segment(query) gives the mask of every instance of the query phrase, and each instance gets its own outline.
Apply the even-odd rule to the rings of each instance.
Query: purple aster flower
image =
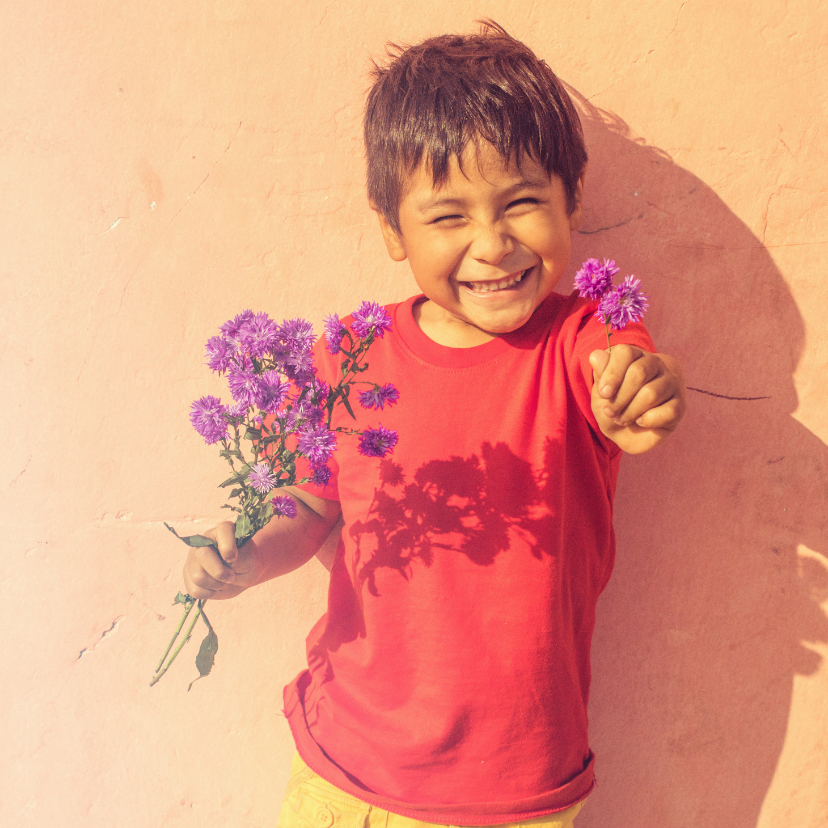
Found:
[[[299,386],[304,386],[311,382],[315,377],[316,370],[314,365],[312,352],[296,353],[289,356],[284,363],[284,370],[287,376]]]
[[[311,477],[311,482],[320,487],[324,487],[328,485],[332,476],[332,473],[328,465],[321,464],[314,467]]]
[[[251,486],[260,494],[265,494],[275,487],[277,481],[268,463],[262,462],[253,466],[247,476],[247,479]]]
[[[248,309],[239,314],[231,320],[220,326],[220,330],[224,336],[231,339],[235,339],[244,326],[254,317],[254,313]]]
[[[237,349],[235,343],[228,340],[220,336],[214,336],[208,340],[206,348],[206,363],[215,373],[223,373],[231,364],[232,359],[237,355]]]
[[[245,402],[239,402],[227,407],[226,408],[226,415],[234,419],[243,419],[247,415],[249,407]]]
[[[273,508],[273,514],[277,517],[287,517],[293,520],[297,515],[297,503],[289,496],[284,495],[274,497],[271,501]]]
[[[294,429],[305,421],[311,428],[316,428],[321,424],[323,417],[323,413],[322,409],[316,406],[306,397],[302,401],[294,404],[288,413],[286,419],[288,427]]]
[[[636,279],[631,274],[614,290],[604,295],[600,301],[596,316],[605,324],[610,324],[615,331],[623,330],[629,323],[639,321],[649,306],[647,302],[648,296],[640,292],[640,280]]]
[[[359,393],[359,402],[362,407],[368,409],[383,409],[386,402],[389,406],[398,402],[399,396],[399,391],[391,384],[387,384],[383,386],[374,385],[373,389],[363,391]]]
[[[324,333],[329,353],[333,355],[339,353],[341,343],[345,330],[337,314],[331,314],[325,318],[324,329]]]
[[[257,403],[260,409],[270,413],[275,413],[281,409],[287,397],[291,384],[282,381],[280,373],[274,369],[263,373],[259,377],[259,389],[260,393],[257,399]]]
[[[396,432],[385,428],[379,423],[379,427],[375,429],[366,429],[360,438],[358,450],[363,456],[372,457],[382,457],[391,452],[398,441],[398,436]]]
[[[306,431],[300,435],[297,445],[298,450],[307,457],[313,466],[322,465],[327,461],[337,446],[335,432],[329,431],[324,425]]]
[[[615,266],[615,262],[605,258],[602,265],[598,259],[591,258],[586,260],[575,276],[575,286],[581,297],[586,297],[594,301],[600,300],[607,291],[611,289],[613,276],[619,272],[619,268]]]
[[[275,322],[264,312],[255,314],[240,327],[238,334],[238,339],[242,349],[255,359],[262,359],[279,344],[279,329]]]
[[[311,323],[301,318],[290,320],[285,320],[278,327],[278,341],[282,346],[286,346],[292,356],[301,357],[310,351],[314,343],[315,339]]]
[[[373,335],[379,338],[383,337],[385,331],[390,329],[392,322],[384,308],[375,302],[363,301],[359,309],[352,314],[352,329],[360,338],[365,339]]]
[[[196,431],[200,434],[208,445],[218,442],[226,437],[228,428],[224,414],[226,410],[218,398],[207,395],[193,402],[191,406],[190,417],[191,422]]]
[[[249,408],[257,406],[262,395],[260,379],[254,372],[252,364],[248,358],[244,358],[242,366],[231,369],[228,378],[228,384],[233,398],[238,402],[243,403]]]

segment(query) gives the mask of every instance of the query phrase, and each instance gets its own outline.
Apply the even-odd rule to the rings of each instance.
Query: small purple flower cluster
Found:
[[[322,384],[316,381],[311,351],[315,339],[311,324],[303,319],[286,320],[279,325],[266,314],[246,310],[221,326],[221,335],[212,337],[207,342],[206,363],[215,373],[226,374],[234,405],[224,406],[216,397],[206,396],[192,404],[191,423],[209,445],[228,437],[228,422],[239,424],[253,411],[253,425],[261,427],[262,415],[279,415],[289,406],[294,426],[304,414],[311,421],[307,392],[317,390],[316,397],[324,396]]]
[[[605,325],[615,331],[623,330],[629,323],[639,321],[648,307],[647,296],[640,291],[640,281],[632,275],[627,276],[619,286],[614,288],[612,278],[620,271],[613,260],[605,259],[602,265],[597,259],[591,258],[586,260],[575,276],[575,286],[581,296],[598,302],[596,317]]]

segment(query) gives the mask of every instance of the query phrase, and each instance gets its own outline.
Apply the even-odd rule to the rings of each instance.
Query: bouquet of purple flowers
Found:
[[[575,276],[575,288],[579,290],[579,295],[598,302],[596,317],[606,326],[608,348],[611,352],[611,331],[622,331],[629,323],[639,321],[649,306],[646,300],[650,297],[640,292],[640,281],[629,274],[618,287],[613,286],[613,278],[620,270],[615,264],[614,260],[604,259],[603,264],[597,259],[591,258],[585,261]]]
[[[277,324],[266,314],[246,310],[221,326],[219,335],[207,340],[207,365],[216,373],[226,375],[233,403],[225,406],[217,396],[204,396],[191,404],[190,422],[208,445],[218,444],[231,469],[231,476],[219,485],[230,490],[227,508],[236,513],[235,532],[238,548],[274,518],[294,518],[298,512],[293,498],[272,494],[281,487],[310,482],[323,488],[332,478],[328,462],[337,446],[337,434],[359,435],[359,453],[380,459],[393,450],[398,434],[381,426],[361,430],[330,426],[334,408],[341,403],[354,419],[350,398],[351,387],[356,384],[370,386],[357,394],[361,407],[380,410],[397,402],[399,395],[393,384],[380,385],[359,379],[369,366],[363,360],[372,343],[392,327],[385,309],[373,302],[364,302],[353,315],[350,331],[334,313],[325,319],[325,337],[329,353],[342,355],[338,383],[333,387],[317,377],[312,353],[315,337],[310,323],[298,318]],[[183,616],[155,671],[151,686],[161,678],[189,639],[200,616],[209,630],[195,661],[201,678],[211,672],[218,646],[218,638],[203,609],[206,602],[178,592],[174,602],[184,604]],[[214,543],[203,535],[179,536],[171,526],[164,525],[190,547],[205,546]],[[165,663],[194,607],[196,611],[176,649]],[[306,458],[309,472],[298,478],[297,458]]]

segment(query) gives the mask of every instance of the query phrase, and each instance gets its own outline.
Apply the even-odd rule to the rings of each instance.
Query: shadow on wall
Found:
[[[641,276],[652,301],[647,323],[660,349],[681,359],[688,378],[690,411],[678,434],[652,454],[627,460],[622,471],[616,510],[618,553],[615,575],[600,604],[593,659],[594,681],[590,712],[599,786],[579,820],[579,828],[681,828],[699,823],[712,828],[754,828],[783,748],[795,674],[811,675],[821,662],[808,643],[828,641],[828,619],[818,604],[828,595],[826,508],[828,489],[827,446],[790,416],[798,404],[792,378],[804,345],[804,324],[780,272],[759,240],[706,185],[659,150],[635,140],[624,123],[572,93],[580,105],[590,153],[584,221],[573,254],[575,263],[589,256],[615,258],[622,272]],[[797,554],[800,543],[812,551]]]

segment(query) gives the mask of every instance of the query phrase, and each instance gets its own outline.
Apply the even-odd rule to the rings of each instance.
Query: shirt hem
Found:
[[[307,766],[316,774],[341,790],[365,803],[411,819],[445,825],[484,826],[518,822],[565,811],[587,798],[595,787],[594,768],[594,755],[591,750],[584,770],[566,784],[552,791],[522,800],[507,802],[484,802],[453,804],[429,803],[418,806],[381,796],[366,788],[331,760],[309,731],[298,685],[306,671],[284,689],[284,709],[298,753]]]

